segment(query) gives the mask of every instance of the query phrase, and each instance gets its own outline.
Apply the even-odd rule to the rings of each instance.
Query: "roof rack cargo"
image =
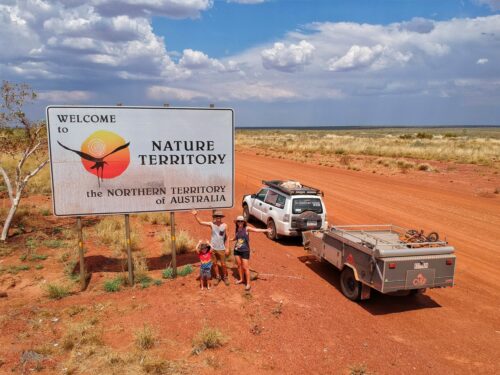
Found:
[[[288,195],[319,195],[324,196],[324,193],[320,190],[306,185],[298,184],[301,187],[295,187],[289,188],[290,184],[286,184],[292,181],[272,180],[263,180],[262,183],[267,186],[271,187],[284,193]]]

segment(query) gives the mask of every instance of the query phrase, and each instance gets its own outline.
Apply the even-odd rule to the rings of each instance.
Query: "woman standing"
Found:
[[[248,291],[251,289],[250,282],[250,276],[249,261],[250,255],[249,236],[249,232],[256,232],[267,233],[271,232],[271,229],[259,229],[248,226],[243,216],[238,216],[235,221],[236,225],[235,237],[230,240],[232,241],[236,241],[234,248],[234,255],[237,263],[239,274],[239,279],[235,284],[241,284],[246,282],[245,290]]]

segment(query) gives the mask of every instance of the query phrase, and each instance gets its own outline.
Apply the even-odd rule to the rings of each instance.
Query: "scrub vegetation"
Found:
[[[236,145],[239,150],[253,149],[267,156],[303,161],[316,158],[321,162],[328,163],[328,158],[332,157],[345,165],[349,165],[350,161],[341,158],[346,155],[361,155],[390,158],[405,158],[454,162],[484,165],[498,165],[500,158],[500,128],[434,128],[430,129],[400,128],[391,129],[323,130],[240,130],[236,132]],[[429,170],[424,165],[418,165],[417,170]],[[415,168],[414,165],[405,165],[403,169]]]

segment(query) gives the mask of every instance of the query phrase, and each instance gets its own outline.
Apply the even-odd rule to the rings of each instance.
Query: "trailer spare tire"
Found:
[[[345,266],[341,273],[340,280],[341,290],[344,295],[349,299],[353,301],[358,301],[361,296],[361,283],[356,280],[354,274],[353,270],[349,267]]]

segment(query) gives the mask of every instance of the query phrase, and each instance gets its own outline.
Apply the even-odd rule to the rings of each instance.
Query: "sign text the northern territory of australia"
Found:
[[[50,106],[47,111],[54,213],[59,216],[71,215],[75,216],[122,213],[220,208],[229,208],[233,206],[234,196],[234,118],[232,109],[137,107],[118,107]]]

